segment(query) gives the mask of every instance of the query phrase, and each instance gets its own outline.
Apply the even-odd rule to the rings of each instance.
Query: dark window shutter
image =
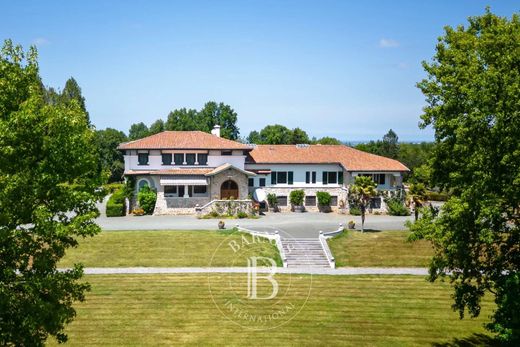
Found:
[[[271,184],[274,185],[278,182],[277,181],[276,172],[272,171],[274,172],[271,172]]]
[[[293,184],[293,173],[294,172],[290,171],[288,173],[288,184],[291,185]]]
[[[324,171],[322,174],[322,181],[325,186],[328,182],[328,172]]]
[[[306,182],[307,184],[310,183],[310,172],[307,171],[306,174]]]
[[[316,183],[316,173],[314,170],[312,173],[312,183]]]
[[[343,184],[344,182],[343,177],[343,173],[344,172],[340,171],[338,173],[338,182],[339,184]]]

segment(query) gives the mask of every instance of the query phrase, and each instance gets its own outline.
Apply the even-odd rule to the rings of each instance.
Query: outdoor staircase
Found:
[[[308,267],[331,268],[319,239],[282,239],[281,241],[287,260],[287,267],[291,268],[298,267]]]

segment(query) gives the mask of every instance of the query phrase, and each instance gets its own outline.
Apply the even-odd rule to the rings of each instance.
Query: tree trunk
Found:
[[[417,205],[414,210],[415,217],[415,221],[419,220],[418,219],[419,213],[419,209],[418,211]]]
[[[365,208],[363,207],[361,207],[361,232],[364,232],[364,228],[365,216]]]

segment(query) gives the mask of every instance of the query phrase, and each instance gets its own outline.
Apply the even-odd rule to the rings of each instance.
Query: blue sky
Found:
[[[127,132],[132,123],[142,121],[148,124],[159,118],[165,119],[170,110],[183,107],[200,109],[207,100],[223,101],[237,110],[242,137],[269,124],[283,124],[291,128],[299,126],[313,136],[332,136],[348,141],[378,139],[392,127],[402,140],[432,140],[432,129],[420,130],[417,123],[425,100],[414,84],[425,76],[419,62],[432,58],[437,37],[441,35],[445,25],[465,24],[467,16],[482,14],[486,5],[490,5],[493,12],[509,17],[520,8],[516,1],[281,1],[10,1],[0,0],[0,39],[9,38],[25,46],[36,44],[39,51],[40,72],[46,85],[62,88],[67,78],[74,76],[82,88],[92,120],[97,128],[113,127]]]

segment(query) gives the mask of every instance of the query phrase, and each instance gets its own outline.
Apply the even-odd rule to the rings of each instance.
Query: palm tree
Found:
[[[349,187],[350,199],[352,201],[360,208],[361,214],[361,220],[362,222],[361,231],[364,232],[365,213],[370,203],[371,199],[377,195],[376,184],[371,177],[367,176],[357,176],[354,183]]]
[[[418,219],[419,213],[419,208],[423,207],[425,203],[427,200],[427,193],[425,185],[422,183],[414,183],[416,184],[411,184],[409,189],[408,196],[409,201],[413,203],[414,207],[415,221],[419,220]]]

